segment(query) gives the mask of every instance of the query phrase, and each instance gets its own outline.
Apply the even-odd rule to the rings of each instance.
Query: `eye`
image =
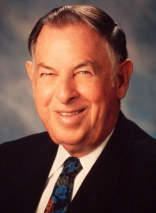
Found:
[[[78,73],[83,74],[92,74],[88,71],[81,71]]]
[[[91,78],[93,75],[92,71],[84,70],[80,70],[78,71],[74,74],[75,78],[81,80],[85,80]]]
[[[54,74],[52,73],[42,73],[41,72],[40,77],[45,76],[49,76]]]

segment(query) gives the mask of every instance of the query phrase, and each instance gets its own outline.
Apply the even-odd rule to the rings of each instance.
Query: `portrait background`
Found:
[[[134,62],[134,71],[131,80],[129,89],[126,97],[122,102],[122,109],[126,116],[134,121],[147,132],[151,135],[156,138],[156,64],[156,0],[133,0],[129,1],[121,0],[76,0],[56,0],[29,0],[25,1],[21,0],[1,0],[0,5],[0,143],[7,141],[12,140],[31,134],[43,131],[45,130],[40,120],[37,115],[33,99],[33,95],[30,83],[28,79],[25,67],[25,61],[30,60],[27,48],[27,40],[31,30],[39,18],[55,7],[66,4],[91,4],[99,7],[108,13],[121,27],[125,32],[127,37],[129,56]]]

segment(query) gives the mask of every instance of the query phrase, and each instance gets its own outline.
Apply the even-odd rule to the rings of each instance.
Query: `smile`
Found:
[[[85,110],[83,109],[81,110],[79,110],[71,112],[59,112],[59,114],[61,114],[63,116],[71,116],[76,115],[82,112],[83,111]]]

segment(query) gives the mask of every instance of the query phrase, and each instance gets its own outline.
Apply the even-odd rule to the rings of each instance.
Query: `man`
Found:
[[[95,212],[106,213],[152,213],[156,212],[156,145],[155,141],[136,125],[132,122],[126,119],[120,110],[120,101],[126,94],[128,88],[133,66],[131,60],[127,59],[127,54],[125,34],[115,22],[104,12],[94,6],[76,5],[56,8],[39,20],[30,34],[28,46],[32,57],[32,62],[27,62],[26,66],[32,85],[37,110],[47,132],[34,135],[1,145],[1,198],[0,212],[35,212],[39,213],[48,212],[87,213]],[[71,188],[71,194],[70,202],[58,210],[57,203],[58,186],[56,182],[64,166],[64,161],[71,156],[81,163],[81,170],[77,175]],[[63,183],[64,188],[68,190],[67,186]],[[62,196],[67,194],[62,191]]]

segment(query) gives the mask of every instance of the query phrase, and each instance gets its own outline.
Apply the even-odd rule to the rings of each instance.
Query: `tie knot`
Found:
[[[79,159],[75,157],[70,157],[66,159],[64,163],[63,174],[77,174],[81,171],[82,167],[82,166]]]

